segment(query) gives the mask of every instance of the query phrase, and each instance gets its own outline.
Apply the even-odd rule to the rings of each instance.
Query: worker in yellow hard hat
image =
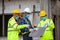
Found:
[[[13,15],[15,15],[15,14],[19,16],[21,16],[22,15],[20,10],[16,9],[12,11]]]
[[[46,17],[47,15],[45,10],[41,10],[39,14],[41,18],[41,20],[38,24],[38,27],[43,27],[44,24],[48,23],[48,24],[43,35],[40,37],[40,40],[54,40],[53,35],[53,30],[55,27],[54,23],[53,23],[52,19],[50,19]]]
[[[41,10],[39,14],[41,18],[42,17],[47,15],[45,10]]]
[[[18,32],[19,30],[24,28],[28,28],[29,25],[23,24],[25,25],[19,25],[17,22],[17,21],[21,15],[21,11],[18,9],[16,9],[12,11],[13,15],[9,20],[8,23],[8,27],[7,36],[7,40],[19,40],[18,34],[20,33]]]

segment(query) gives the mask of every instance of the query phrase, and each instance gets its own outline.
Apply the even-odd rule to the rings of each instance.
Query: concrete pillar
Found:
[[[57,15],[57,40],[60,40],[60,36],[59,38],[60,35],[59,33],[60,29],[59,31],[60,27],[60,16]]]
[[[51,0],[48,0],[48,18],[52,18],[51,9]]]

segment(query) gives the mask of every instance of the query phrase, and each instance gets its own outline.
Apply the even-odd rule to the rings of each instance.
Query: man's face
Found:
[[[25,14],[22,14],[22,17],[24,17],[28,14],[23,13]]]
[[[41,18],[45,17],[43,16],[41,17],[39,18]]]
[[[20,18],[20,14],[18,12],[17,14],[13,14],[14,17],[19,16]]]
[[[13,14],[13,15],[16,21],[17,20],[18,20],[20,16],[20,14],[18,12],[17,14]]]

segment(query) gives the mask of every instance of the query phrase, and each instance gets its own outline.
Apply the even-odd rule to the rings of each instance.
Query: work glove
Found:
[[[34,29],[29,29],[30,32],[39,30],[39,28],[32,28]]]
[[[35,31],[39,30],[38,26],[37,28],[34,28]]]
[[[30,32],[34,31],[34,29],[29,29]]]

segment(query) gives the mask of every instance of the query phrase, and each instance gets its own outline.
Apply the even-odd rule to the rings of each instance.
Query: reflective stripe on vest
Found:
[[[17,30],[8,30],[8,32],[19,31]]]
[[[13,26],[17,23],[12,24],[14,25],[7,27],[9,28],[13,28]]]
[[[48,31],[52,31],[50,30],[45,30]]]
[[[18,26],[17,24],[16,28],[16,30]]]
[[[8,27],[8,31],[17,31],[17,30],[14,30],[13,27],[14,26],[15,26],[16,23],[13,24],[13,25]],[[16,29],[17,29],[18,25],[16,25]]]

